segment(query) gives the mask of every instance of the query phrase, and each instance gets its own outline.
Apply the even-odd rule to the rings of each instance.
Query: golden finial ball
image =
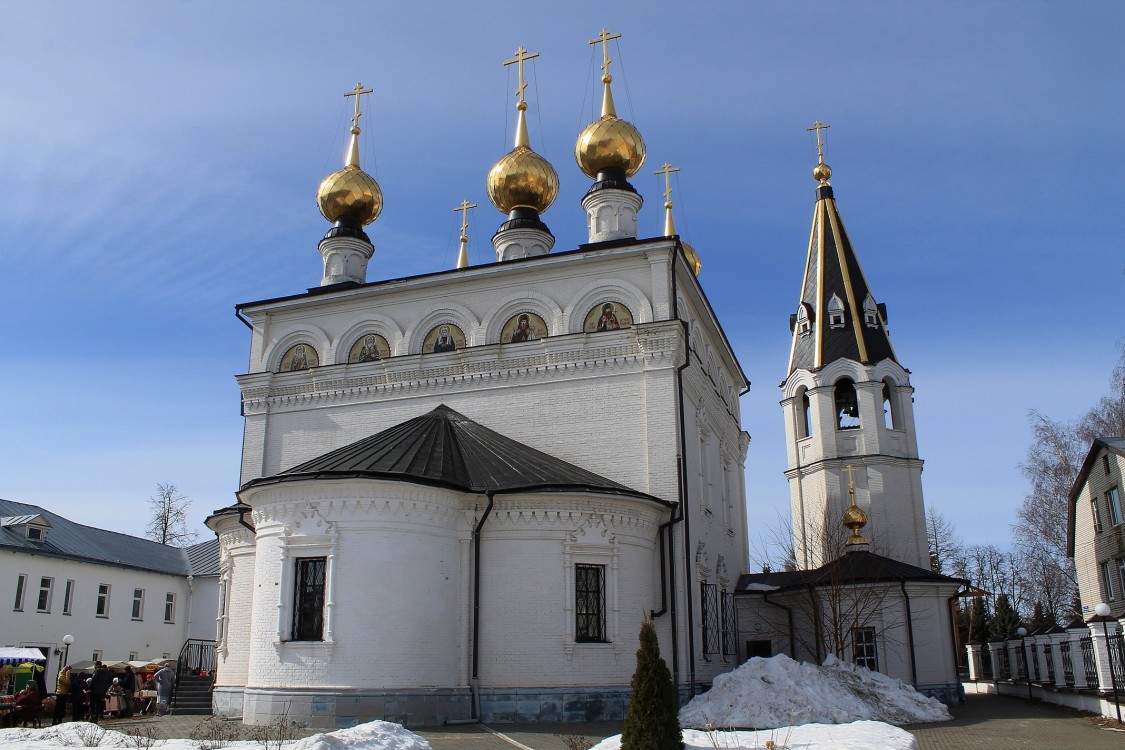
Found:
[[[686,242],[681,242],[685,257],[694,275],[698,277],[701,271],[701,261],[693,246]]]
[[[321,183],[317,192],[317,202],[321,213],[329,221],[334,223],[346,219],[356,222],[362,226],[370,224],[379,216],[383,208],[383,195],[377,182],[371,176],[354,166],[349,166],[327,176]]]
[[[638,130],[630,123],[611,115],[605,115],[582,130],[577,139],[575,149],[575,158],[579,167],[588,177],[596,179],[598,174],[609,169],[620,169],[628,177],[636,173],[644,163],[646,156],[646,146]]]
[[[359,135],[361,131],[359,127],[358,126],[354,126],[350,129],[350,133],[353,135]]]
[[[843,518],[843,525],[846,527],[856,531],[866,525],[868,521],[866,513],[855,505],[851,505],[844,511]]]
[[[815,179],[820,182],[825,182],[829,180],[832,174],[831,168],[827,164],[819,163],[814,168],[812,173],[814,178]]]
[[[526,146],[518,146],[494,164],[487,177],[487,190],[490,201],[503,213],[509,213],[513,208],[522,207],[531,208],[542,214],[549,208],[557,196],[559,188],[559,178],[552,165],[544,158]]]

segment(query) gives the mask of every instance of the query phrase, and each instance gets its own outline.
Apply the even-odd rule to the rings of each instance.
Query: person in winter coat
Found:
[[[52,722],[55,725],[64,722],[66,709],[70,697],[71,675],[70,673],[71,667],[68,665],[63,667],[57,675],[55,695],[56,699]]]
[[[105,698],[112,684],[113,676],[107,667],[100,661],[96,663],[94,675],[91,679],[90,688],[91,694],[89,712],[90,710],[90,720],[94,723],[98,723],[103,717],[105,709]]]
[[[122,716],[131,717],[134,712],[134,695],[137,683],[135,671],[132,666],[127,666],[124,673],[120,679],[120,684],[122,691],[124,703],[123,712]]]
[[[170,705],[173,689],[175,682],[175,672],[167,666],[164,666],[153,675],[153,680],[156,684],[158,697],[157,702],[157,710],[159,715],[167,715],[170,711]]]

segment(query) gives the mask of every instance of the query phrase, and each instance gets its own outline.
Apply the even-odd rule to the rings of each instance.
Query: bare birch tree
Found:
[[[199,532],[187,529],[187,511],[191,503],[190,499],[178,491],[174,484],[158,483],[156,494],[148,499],[151,515],[146,531],[146,537],[165,545],[181,547],[188,546],[195,542]]]

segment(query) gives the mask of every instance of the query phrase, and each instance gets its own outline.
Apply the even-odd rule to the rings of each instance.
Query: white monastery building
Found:
[[[66,656],[69,663],[86,660],[125,660],[177,658],[186,641],[193,639],[210,641],[214,636],[218,596],[218,545],[215,539],[182,549],[115,532],[78,524],[37,506],[0,499],[0,554],[4,559],[0,585],[0,646],[31,647],[43,653],[48,687],[54,689],[54,677]],[[72,636],[73,644],[63,643],[66,635]]]
[[[525,118],[523,62],[535,56],[520,48],[516,144],[488,173],[488,197],[505,216],[492,240],[497,262],[469,267],[463,225],[459,268],[408,278],[369,282],[366,269],[376,250],[364,229],[382,210],[381,188],[359,166],[360,85],[345,167],[324,179],[317,194],[321,212],[333,225],[318,245],[324,264],[321,285],[300,294],[237,306],[252,332],[248,373],[239,376],[245,429],[239,501],[207,519],[220,541],[220,598],[215,712],[263,725],[282,715],[326,728],[385,718],[414,726],[454,720],[512,721],[613,719],[624,715],[641,621],[652,617],[675,681],[685,698],[746,658],[753,630],[771,604],[735,594],[749,558],[743,469],[750,437],[742,430],[738,399],[749,385],[699,282],[700,258],[674,231],[668,190],[664,237],[637,237],[642,198],[628,181],[645,161],[645,145],[636,127],[616,117],[605,53],[603,115],[580,133],[574,153],[579,167],[593,181],[584,199],[589,243],[559,251],[542,216],[558,193],[557,172],[530,147]],[[868,355],[829,347],[795,357],[786,391],[788,417],[807,395],[815,428],[793,429],[794,487],[801,488],[806,518],[839,519],[843,465],[860,462],[859,504],[895,542],[897,572],[926,572],[922,502],[907,373],[894,361],[879,308]],[[833,410],[837,378],[849,378],[861,428],[838,433]],[[908,621],[917,642],[949,641],[948,607]],[[958,582],[938,577],[902,589],[930,604],[955,593]],[[954,683],[952,655],[933,675],[929,660],[916,668],[918,684]],[[849,299],[844,328],[865,325],[866,299]],[[888,428],[874,416],[889,388],[899,422]],[[820,564],[827,552],[800,537],[808,569]],[[820,318],[823,307],[810,303],[805,315]]]

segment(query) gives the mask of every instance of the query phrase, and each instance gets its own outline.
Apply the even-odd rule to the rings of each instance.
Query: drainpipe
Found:
[[[668,555],[666,551],[672,540],[669,531],[670,527],[683,518],[681,513],[678,517],[677,512],[682,509],[678,507],[671,509],[670,520],[658,526],[658,538],[660,557],[661,595],[661,610],[650,610],[650,619],[655,619],[667,613],[668,609],[668,595],[667,586],[668,568],[667,563]],[[680,467],[677,463],[677,470],[679,473]],[[670,571],[674,574],[674,570]]]
[[[470,682],[471,698],[471,717],[467,719],[449,719],[443,722],[447,725],[480,723],[479,668],[480,591],[481,531],[494,506],[494,491],[489,491],[485,493],[488,503],[473,531],[474,560],[473,603],[473,638],[472,671]]]
[[[678,316],[678,289],[673,259],[671,270],[671,284],[673,311],[674,318],[680,322],[683,329],[685,348],[685,362],[676,369],[676,390],[678,405],[679,435],[679,493],[680,515],[683,522],[685,577],[685,584],[690,584],[691,579],[690,540],[690,520],[686,510],[686,504],[688,497],[686,473],[686,435],[683,381],[683,371],[690,366],[690,326]],[[689,690],[693,696],[696,684],[694,637],[693,592],[690,585],[685,585],[686,620],[688,644]],[[677,640],[673,634],[673,661],[678,665]],[[678,667],[675,678],[678,690]],[[675,633],[676,624],[673,620],[673,633]],[[676,595],[673,590],[673,602]]]
[[[906,618],[908,645],[911,660],[912,680],[912,684],[917,686],[917,669],[913,628],[910,599],[906,588],[905,579],[899,581],[904,599]]]

